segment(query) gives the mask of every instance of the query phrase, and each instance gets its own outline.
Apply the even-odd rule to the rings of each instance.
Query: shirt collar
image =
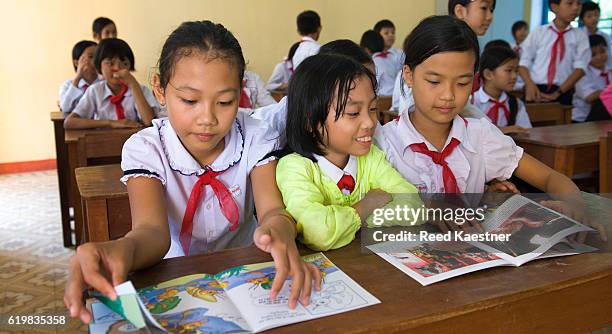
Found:
[[[481,86],[479,90],[475,93],[475,97],[478,102],[483,103],[487,103],[491,100],[502,101],[506,101],[507,97],[506,91],[505,93],[503,90],[499,98],[500,99],[495,99],[485,92],[484,87],[485,86]]]
[[[558,32],[559,31],[555,25],[554,22],[550,22],[547,26],[553,29],[553,30]],[[568,31],[574,28],[570,25],[568,25],[564,31]]]
[[[411,149],[408,147],[412,144],[425,143],[428,149],[432,151],[437,151],[437,149],[424,137],[420,134],[409,119],[408,114],[414,110],[414,105],[409,112],[402,115],[398,122],[399,130],[396,132],[400,134],[400,139],[404,151]],[[458,115],[453,118],[453,123],[447,139],[444,145],[445,148],[450,142],[453,137],[460,141],[462,146],[470,152],[476,153],[476,150],[473,148],[468,139],[467,124],[470,121]]]
[[[337,184],[340,180],[344,174],[351,175],[356,182],[357,179],[357,159],[354,155],[349,155],[349,159],[347,165],[342,169],[339,168],[324,157],[319,155],[313,154],[313,155],[317,161],[319,168]]]
[[[173,170],[177,171],[184,175],[195,175],[199,176],[206,172],[207,168],[216,171],[223,171],[238,163],[241,159],[244,147],[244,138],[242,129],[237,120],[233,123],[232,127],[224,138],[225,143],[225,147],[219,156],[215,159],[211,165],[202,167],[193,156],[189,153],[180,140],[167,118],[163,118],[161,122],[159,130],[161,140],[165,155],[167,156],[170,166]]]
[[[302,36],[300,40],[300,42],[306,42],[304,41],[313,42],[317,42],[314,39],[308,36]]]
[[[115,96],[109,87],[107,82],[105,80],[104,85],[103,100],[104,100],[113,96]],[[127,92],[125,94],[126,97],[132,95],[132,93],[131,89],[128,88]]]

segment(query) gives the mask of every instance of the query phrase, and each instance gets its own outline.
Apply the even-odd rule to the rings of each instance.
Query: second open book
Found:
[[[576,254],[594,251],[597,249],[586,245],[568,242],[565,237],[579,232],[592,231],[589,227],[520,195],[514,195],[488,216],[482,225],[485,232],[510,234],[508,241],[474,241],[466,242],[458,240],[433,242],[421,241],[386,242],[367,246],[372,251],[423,285],[430,284],[478,270],[499,266],[518,266],[535,259]]]

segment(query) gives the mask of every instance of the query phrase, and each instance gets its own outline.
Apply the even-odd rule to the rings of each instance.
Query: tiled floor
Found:
[[[67,326],[9,326],[6,322],[8,315],[67,315],[67,311],[63,304],[63,295],[67,274],[67,263],[73,251],[63,247],[56,170],[19,174],[0,175],[0,320],[0,333],[86,333],[88,328],[78,321],[67,318]]]

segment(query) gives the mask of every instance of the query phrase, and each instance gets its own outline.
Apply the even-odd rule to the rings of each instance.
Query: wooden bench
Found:
[[[131,217],[128,194],[126,187],[120,180],[123,174],[120,165],[116,164],[112,165],[107,165],[77,168],[75,171],[78,188],[81,199],[85,234],[86,236],[85,241],[94,242],[106,241],[116,239],[124,235],[131,230]]]
[[[526,103],[526,110],[529,116],[531,122],[534,127],[552,125],[571,124],[572,107],[559,104],[560,103]]]

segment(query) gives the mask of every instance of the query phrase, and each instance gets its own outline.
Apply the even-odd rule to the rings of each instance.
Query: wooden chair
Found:
[[[606,136],[600,138],[599,153],[599,193],[612,193],[612,132],[608,132]]]
[[[565,106],[558,103],[526,103],[526,109],[532,124],[534,127],[541,126],[554,125],[571,124],[571,118],[572,106]]]
[[[112,240],[121,237],[131,230],[131,215],[128,195],[126,187],[120,180],[123,173],[119,164],[107,165],[77,168],[75,171],[79,192],[81,197],[83,214],[85,225],[86,241],[97,242]]]
[[[135,133],[138,129],[118,129],[111,132],[97,133],[93,131],[79,138],[77,142],[77,167],[84,167],[108,164],[120,163],[123,145],[131,135]],[[87,233],[85,229],[87,225],[86,218],[84,214],[80,190],[75,201],[75,233],[78,245],[87,241]]]
[[[392,97],[390,96],[379,96],[378,99],[377,103],[378,115],[378,119],[381,124],[385,124],[386,123],[392,119],[392,117],[389,117],[387,112],[390,110],[392,102]]]

